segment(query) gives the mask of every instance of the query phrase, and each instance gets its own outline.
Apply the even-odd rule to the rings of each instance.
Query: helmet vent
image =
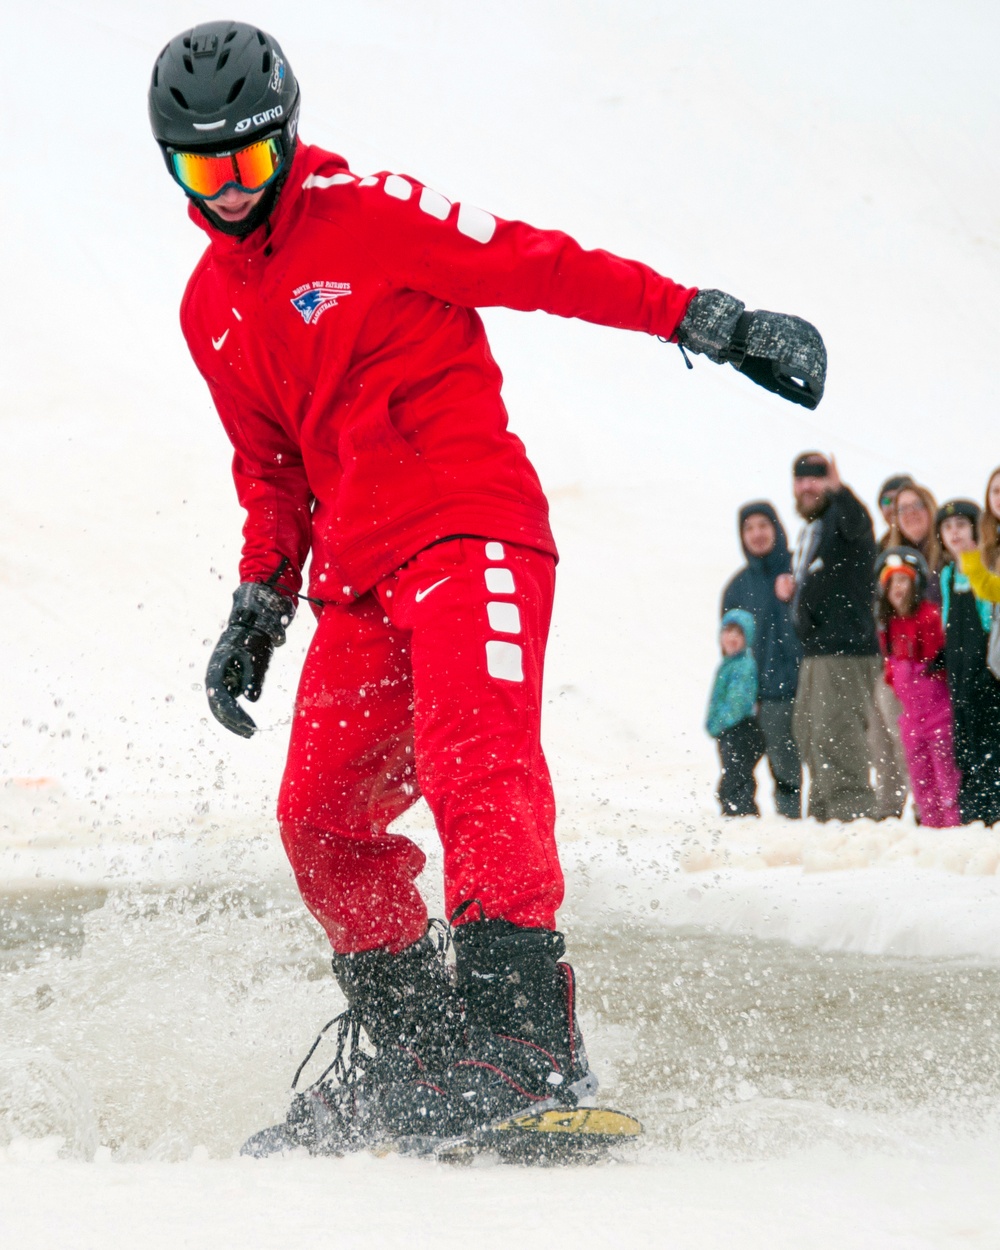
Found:
[[[232,29],[225,37],[223,41],[225,43],[229,43],[236,37],[237,31]]]
[[[192,61],[190,56],[184,54],[183,59],[184,66],[188,73],[194,74]]]
[[[154,67],[152,84],[154,88],[158,87],[158,74],[159,66],[158,64]]]
[[[220,71],[225,65],[229,57],[229,50],[227,49],[222,52],[217,62],[216,72]]]
[[[265,50],[262,61],[262,72],[267,75],[270,72],[271,62],[270,50]]]
[[[190,49],[191,45],[191,40],[189,36],[185,36],[182,41],[183,46],[187,49]]]
[[[233,85],[227,97],[226,103],[230,104],[234,102],[240,93],[245,83],[245,77],[240,77]]]
[[[258,40],[261,46],[266,46],[266,40],[264,34],[258,29],[256,33]]]
[[[171,94],[180,107],[186,110],[190,108],[184,96],[177,88],[172,86],[170,89]]]

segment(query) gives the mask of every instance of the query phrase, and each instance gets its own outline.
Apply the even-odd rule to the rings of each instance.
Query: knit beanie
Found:
[[[949,517],[958,516],[966,517],[971,523],[974,537],[978,542],[979,534],[979,523],[981,512],[979,505],[969,499],[954,499],[945,502],[937,511],[935,520],[936,532],[940,538],[941,523]]]

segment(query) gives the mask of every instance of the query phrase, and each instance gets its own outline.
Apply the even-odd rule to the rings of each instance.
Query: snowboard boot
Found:
[[[304,1146],[312,1154],[340,1154],[375,1146],[383,1140],[404,1136],[439,1136],[455,1131],[455,1116],[441,1082],[460,1043],[463,1011],[441,948],[430,933],[398,955],[383,949],[333,956],[333,971],[348,1002],[347,1010],[325,1027],[295,1075],[293,1089],[326,1030],[337,1024],[335,1058],[309,1088],[296,1094],[285,1123],[256,1134],[244,1146],[241,1153],[260,1156]]]
[[[447,1083],[452,1105],[464,1105],[468,1128],[482,1128],[524,1111],[589,1105],[599,1083],[590,1070],[575,1012],[575,985],[572,967],[559,960],[564,952],[563,934],[545,929],[519,927],[505,920],[485,920],[463,924],[454,930],[459,991],[466,1005],[466,1047],[453,1063]]]

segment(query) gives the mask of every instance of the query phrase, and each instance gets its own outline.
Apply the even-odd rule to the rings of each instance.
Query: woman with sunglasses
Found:
[[[545,496],[520,442],[510,431],[478,306],[536,310],[647,333],[738,368],[759,385],[810,408],[820,402],[826,354],[817,331],[797,318],[752,311],[724,292],[687,289],[637,262],[582,248],[566,235],[503,220],[397,173],[358,176],[341,157],[298,141],[299,88],[280,46],[266,33],[236,21],[198,25],[171,41],[156,60],[149,95],[150,120],[166,164],[209,243],[182,300],[182,329],[235,450],[233,474],[246,517],[240,577],[230,621],[210,660],[206,683],[212,713],[228,730],[249,737],[257,728],[237,699],[257,700],[273,648],[283,643],[311,557],[309,596],[319,621],[301,679],[278,812],[281,835],[305,902],[331,939],[334,972],[350,1004],[345,1038],[364,1028],[376,1056],[339,1071],[348,1079],[297,1101],[287,1124],[253,1146],[262,1152],[296,1143],[334,1152],[408,1134],[447,1135],[479,1128],[527,1108],[572,1107],[595,1090],[574,1011],[574,982],[555,923],[564,888],[554,836],[555,804],[540,740],[542,666],[552,604],[556,555]],[[453,985],[416,884],[425,856],[411,840],[387,829],[423,793],[444,846],[446,909],[454,925],[458,987]]]
[[[878,541],[877,547],[880,554],[890,545],[891,529],[893,521],[895,503],[898,493],[903,487],[913,485],[913,478],[907,474],[894,474],[886,478],[878,493],[877,499],[879,510],[886,525],[886,530]]]

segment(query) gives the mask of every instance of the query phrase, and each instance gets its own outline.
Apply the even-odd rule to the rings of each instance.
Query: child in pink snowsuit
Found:
[[[885,662],[885,681],[892,687],[902,705],[899,723],[915,804],[921,825],[929,827],[953,827],[961,824],[958,803],[960,773],[954,761],[952,711],[945,670],[934,664],[943,651],[945,636],[940,609],[927,600],[927,567],[922,555],[910,548],[889,548],[880,559],[878,611]]]

